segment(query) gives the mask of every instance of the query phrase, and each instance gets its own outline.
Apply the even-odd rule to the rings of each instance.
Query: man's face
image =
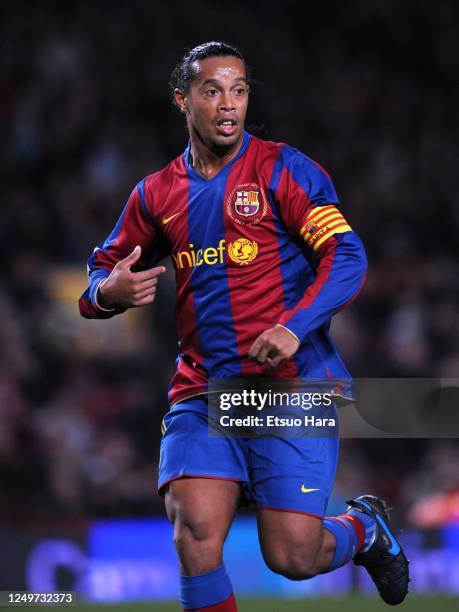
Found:
[[[178,106],[186,113],[188,127],[191,134],[196,136],[211,150],[225,150],[230,149],[239,143],[243,137],[244,124],[247,108],[249,91],[244,64],[241,60],[233,56],[212,57],[196,62],[198,71],[194,78],[186,95],[176,90],[175,95]]]

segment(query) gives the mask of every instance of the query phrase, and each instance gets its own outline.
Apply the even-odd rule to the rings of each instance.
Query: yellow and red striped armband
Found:
[[[317,206],[310,211],[306,219],[305,225],[301,229],[300,234],[312,249],[316,250],[329,238],[334,234],[347,232],[352,230],[338,209],[333,205]]]

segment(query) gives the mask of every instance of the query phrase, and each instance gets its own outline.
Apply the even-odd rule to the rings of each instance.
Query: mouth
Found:
[[[237,130],[238,126],[238,122],[234,119],[230,119],[226,118],[227,119],[221,119],[217,121],[216,125],[217,131],[226,136],[230,136],[234,134]]]

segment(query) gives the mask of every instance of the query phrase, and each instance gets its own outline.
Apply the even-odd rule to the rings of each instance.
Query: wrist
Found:
[[[104,296],[101,290],[107,279],[100,282],[97,288],[94,299],[96,307],[104,311],[110,312],[116,310],[116,306],[110,303]]]
[[[299,346],[300,344],[301,346],[301,341],[299,337],[292,331],[281,323],[277,323],[275,327],[279,327],[283,329],[290,334],[290,336],[296,340]]]

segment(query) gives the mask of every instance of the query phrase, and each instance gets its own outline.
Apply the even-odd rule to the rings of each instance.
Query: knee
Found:
[[[205,542],[213,538],[212,528],[210,522],[196,518],[189,519],[179,516],[174,523],[174,543],[176,547],[181,547],[195,543]]]
[[[180,562],[182,572],[186,575],[195,575],[205,573],[211,571],[222,564],[223,540],[215,530],[210,522],[196,520],[190,521],[179,520],[174,523],[174,543]]]
[[[301,559],[289,558],[277,558],[266,563],[273,573],[274,572],[283,576],[288,579],[297,581],[302,580],[306,580],[314,577],[317,573],[313,564],[309,563],[309,564],[304,563]]]
[[[290,547],[288,548],[280,548],[264,556],[266,564],[272,571],[285,577],[291,580],[305,580],[314,577],[318,572],[318,568],[316,562],[316,554],[308,548],[302,548]]]
[[[191,519],[179,516],[174,523],[174,544],[179,555],[191,555],[195,554],[202,555],[206,553],[213,553],[217,555],[221,553],[223,543],[217,532],[213,526],[211,521],[194,517]]]

